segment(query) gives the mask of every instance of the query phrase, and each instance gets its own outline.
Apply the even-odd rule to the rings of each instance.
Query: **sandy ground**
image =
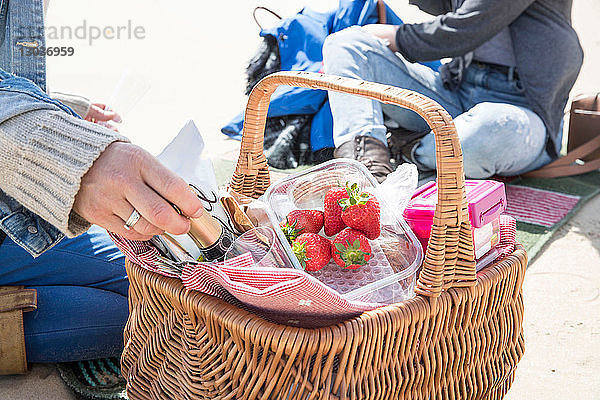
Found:
[[[76,54],[71,57],[52,57],[48,62],[48,74],[52,90],[83,94],[97,101],[108,102],[125,116],[121,131],[154,154],[167,144],[188,119],[194,119],[205,139],[210,154],[219,154],[235,150],[239,143],[225,139],[219,130],[233,115],[243,109],[245,99],[242,94],[244,65],[258,46],[257,29],[250,13],[255,5],[266,5],[286,16],[306,5],[325,11],[338,3],[334,0],[252,1],[204,2],[188,0],[170,2],[166,0],[81,2],[73,0],[52,0],[46,23],[55,27],[70,26],[74,29],[83,24],[104,27],[130,24],[144,28],[144,39],[100,39],[93,41],[66,37],[50,41],[48,45],[73,46]],[[506,399],[600,399],[600,287],[600,196],[588,203],[556,234],[536,261],[529,266],[524,284],[526,313],[525,318],[526,353],[518,368],[516,380]],[[573,20],[586,54],[584,67],[573,92],[600,90],[600,37],[597,33],[597,22],[600,17],[600,3],[596,0],[577,0],[573,9]],[[16,377],[0,377],[0,399],[73,399],[53,368],[35,364],[28,375]],[[424,16],[404,1],[387,1],[409,22],[422,20]]]

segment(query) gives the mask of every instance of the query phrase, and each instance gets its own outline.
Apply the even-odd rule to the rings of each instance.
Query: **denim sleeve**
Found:
[[[57,100],[51,98],[38,86],[33,82],[29,80],[9,73],[0,68],[0,124],[9,119],[18,115],[31,111],[37,110],[62,111],[74,116],[78,115],[68,107]]]
[[[419,62],[436,60],[442,58],[462,56],[472,51],[493,37],[522,14],[535,0],[466,0],[456,11],[437,16],[434,20],[417,24],[405,24],[400,26],[397,32],[396,40],[399,51],[406,59],[412,62]]]
[[[52,247],[61,240],[64,236],[58,229],[37,215],[26,208],[16,200],[0,190],[0,229],[17,244],[27,251],[33,256],[36,257]]]

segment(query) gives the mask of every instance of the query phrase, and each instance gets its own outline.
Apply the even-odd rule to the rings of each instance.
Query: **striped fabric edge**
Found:
[[[514,252],[516,240],[516,222],[515,218],[509,215],[503,214],[500,217],[500,239],[497,248],[498,252],[500,256],[496,261]]]
[[[542,226],[550,228],[561,220],[576,206],[580,199],[578,196],[560,193],[546,190],[515,185],[509,185],[506,187],[507,195],[507,204],[506,213],[514,217],[519,221]]]

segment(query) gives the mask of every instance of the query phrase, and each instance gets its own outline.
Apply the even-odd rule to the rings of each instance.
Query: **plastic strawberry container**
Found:
[[[390,304],[406,300],[415,296],[414,288],[417,280],[417,274],[423,259],[423,252],[419,241],[402,217],[394,212],[393,205],[388,204],[380,194],[377,182],[363,165],[354,160],[342,159],[327,162],[285,178],[271,185],[262,199],[268,206],[271,225],[275,227],[294,209],[312,209],[323,210],[323,197],[331,187],[344,186],[346,182],[356,183],[364,190],[374,195],[379,201],[381,209],[381,236],[375,240],[369,240],[373,254],[367,265],[355,270],[349,270],[339,267],[333,260],[321,270],[307,272],[335,290],[348,300],[372,303]],[[281,230],[276,228],[277,233],[285,248],[291,252],[291,248]],[[295,256],[291,256],[295,268],[302,269]],[[326,235],[321,230],[320,235]]]

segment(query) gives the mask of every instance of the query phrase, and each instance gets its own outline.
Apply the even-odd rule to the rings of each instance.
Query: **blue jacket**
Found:
[[[330,34],[354,25],[362,25],[378,23],[377,0],[341,0],[338,9],[324,14],[305,8],[292,17],[281,20],[277,26],[260,31],[260,37],[271,35],[278,39],[281,61],[281,70],[290,70],[319,72],[322,67],[322,47],[326,37]],[[326,91],[283,86],[278,88],[272,96],[269,108],[268,117],[298,114],[314,114],[311,127],[311,147],[313,151],[328,147],[334,147],[332,130],[333,122]],[[243,115],[239,114],[222,129],[222,133],[236,139],[240,139],[243,125]],[[403,21],[386,5],[386,19],[388,24],[401,25]],[[436,70],[440,65],[439,61],[424,63]]]
[[[44,56],[25,56],[22,49],[28,46],[45,47],[43,20],[43,0],[0,0],[0,124],[10,118],[32,110],[47,110],[62,111],[77,116],[71,109],[58,101],[51,98],[45,93],[46,80]],[[59,230],[23,206],[17,201],[0,190],[0,228],[15,242],[35,256],[40,254],[58,242],[64,236]]]

